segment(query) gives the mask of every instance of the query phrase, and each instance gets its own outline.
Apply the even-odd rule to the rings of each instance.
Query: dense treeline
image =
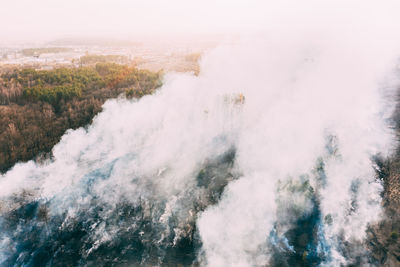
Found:
[[[25,104],[40,101],[50,103],[54,108],[58,109],[61,101],[68,101],[74,98],[78,98],[95,90],[106,87],[112,90],[124,88],[129,91],[130,96],[142,95],[160,86],[160,73],[155,73],[145,70],[141,70],[123,65],[119,65],[114,63],[99,63],[92,67],[70,68],[62,68],[49,71],[29,69],[16,70],[2,74],[0,77],[0,104],[9,104],[13,102],[19,104]]]
[[[50,151],[67,129],[74,129],[88,124],[101,109],[103,103],[108,99],[124,94],[128,97],[139,97],[151,93],[161,85],[161,74],[126,66],[108,63],[100,63],[93,67],[77,68],[64,68],[48,71],[28,69],[15,69],[2,74],[0,78],[0,172],[5,172],[17,162],[30,160],[41,156],[47,156]]]
[[[21,52],[24,56],[31,56],[38,55],[48,53],[60,53],[72,51],[72,49],[71,48],[57,47],[49,47],[47,48],[32,48],[22,49]]]

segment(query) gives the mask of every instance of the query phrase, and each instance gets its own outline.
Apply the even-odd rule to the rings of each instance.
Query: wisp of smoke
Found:
[[[389,19],[381,14],[382,23],[371,24],[366,12],[354,13],[349,3],[350,12],[315,3],[319,12],[312,12],[306,8],[298,8],[297,12],[284,12],[286,5],[275,7],[280,16],[268,16],[269,26],[261,36],[246,36],[237,44],[218,47],[202,57],[200,75],[182,74],[168,74],[161,89],[136,101],[122,98],[108,101],[90,126],[67,132],[53,150],[53,160],[41,165],[31,162],[18,164],[0,178],[0,263],[6,265],[64,264],[68,265],[107,264],[139,264],[156,266],[174,264],[212,266],[285,266],[301,262],[312,265],[333,266],[369,262],[363,246],[366,228],[381,217],[380,201],[381,183],[376,178],[371,158],[379,153],[387,155],[393,145],[393,136],[388,119],[393,105],[388,99],[396,82],[390,74],[395,62],[398,42],[391,35]],[[366,9],[375,5],[365,4]]]

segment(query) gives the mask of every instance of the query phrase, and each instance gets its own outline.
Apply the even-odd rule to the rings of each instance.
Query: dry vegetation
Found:
[[[377,266],[399,266],[400,262],[400,177],[400,146],[398,146],[396,152],[392,158],[387,159],[377,158],[376,160],[378,177],[382,180],[384,186],[384,190],[382,194],[383,199],[382,204],[384,211],[381,221],[368,229],[368,235],[367,244],[372,252],[372,256]],[[397,100],[399,101],[393,117],[396,125],[397,136],[400,136],[400,98]]]

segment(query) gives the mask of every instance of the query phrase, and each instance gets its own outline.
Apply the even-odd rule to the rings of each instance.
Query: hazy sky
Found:
[[[187,33],[228,33],[256,31],[267,28],[280,29],[286,27],[296,27],[303,24],[313,25],[313,27],[326,26],[322,21],[328,16],[324,12],[338,12],[336,18],[347,12],[354,14],[350,18],[356,20],[358,16],[367,16],[364,20],[374,25],[375,21],[387,18],[386,12],[396,12],[400,10],[398,5],[394,8],[389,5],[400,1],[356,0],[352,1],[336,0],[319,1],[315,0],[182,0],[0,0],[0,42],[6,42],[10,40],[26,40],[30,41],[72,36],[111,36],[124,39],[139,33],[154,34]],[[339,19],[335,19],[335,23],[348,23]],[[315,14],[317,9],[321,14]]]
[[[232,32],[252,29],[256,29],[258,25],[262,25],[262,9],[259,8],[262,2],[258,0],[204,0],[200,1],[192,0],[0,0],[0,32],[3,41],[9,39],[29,39],[33,37],[44,38],[51,38],[69,35],[107,35],[116,36],[122,34],[145,33],[205,33]]]

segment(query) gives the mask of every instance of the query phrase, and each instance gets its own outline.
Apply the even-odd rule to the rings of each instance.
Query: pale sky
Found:
[[[329,27],[329,23],[349,24],[361,17],[365,28],[374,27],[377,21],[386,19],[389,11],[397,18],[400,11],[399,1],[395,0],[362,0],[347,1],[343,0],[176,0],[0,0],[0,42],[6,42],[10,40],[25,40],[29,41],[45,39],[50,40],[65,37],[90,36],[97,37],[116,37],[120,39],[129,39],[136,34],[159,34],[182,33],[202,34],[255,32],[267,29],[280,30],[286,27],[298,27],[302,25],[309,27]],[[332,21],[324,24],[325,19],[331,17]],[[342,14],[348,20],[341,20]]]
[[[204,0],[200,1],[192,0],[0,0],[0,33],[2,40],[9,39],[56,38],[66,36],[86,35],[117,36],[123,34],[148,33],[209,33],[232,32],[255,29],[262,25],[263,14],[260,8],[262,1],[256,0]]]

